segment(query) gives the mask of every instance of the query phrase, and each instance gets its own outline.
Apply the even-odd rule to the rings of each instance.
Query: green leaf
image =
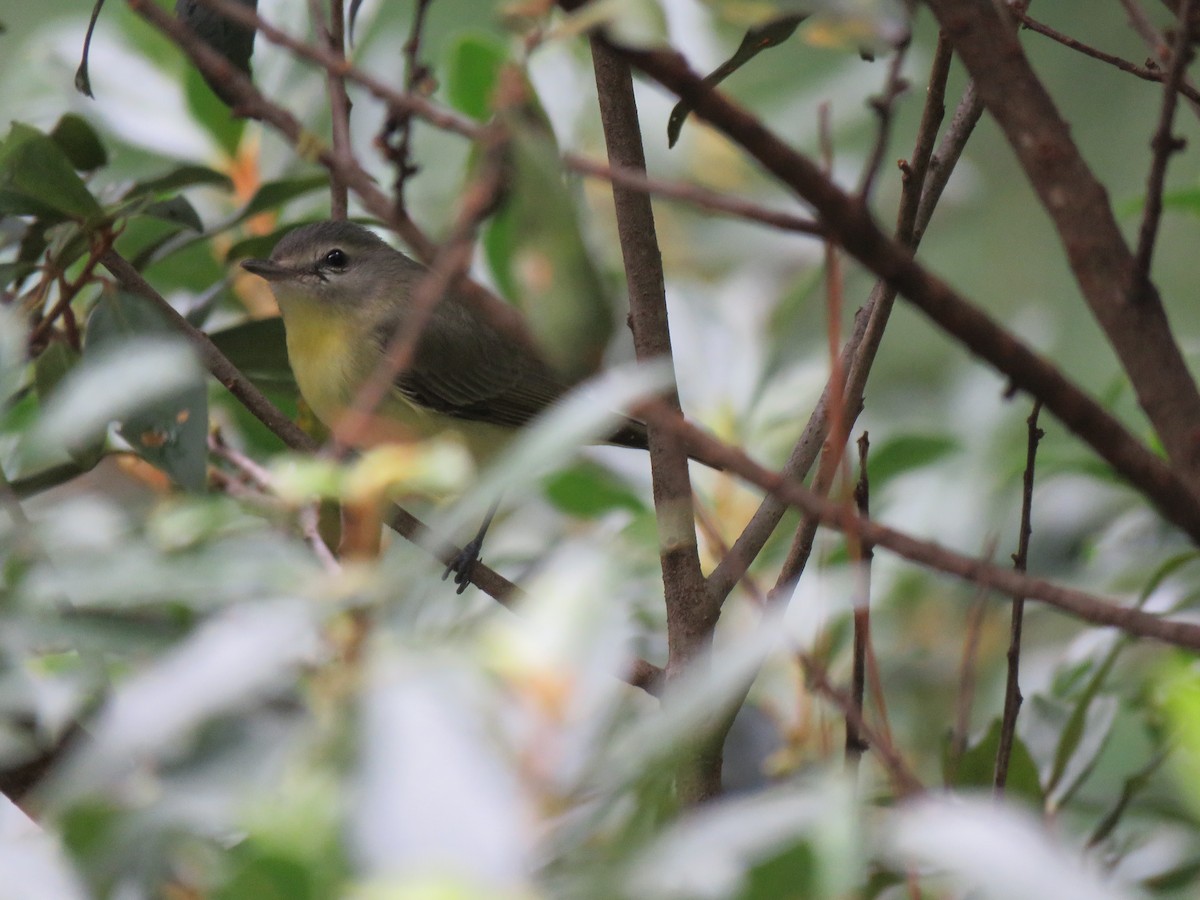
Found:
[[[103,166],[108,162],[107,152],[98,134],[86,120],[76,114],[67,114],[61,117],[50,134],[55,143],[61,148],[77,171],[90,172]]]
[[[171,476],[180,486],[193,491],[203,490],[206,484],[207,444],[207,393],[203,375],[194,363],[182,373],[172,373],[171,379],[180,381],[173,390],[159,391],[151,402],[141,404],[118,417],[118,432],[139,455]],[[85,357],[107,357],[134,340],[155,336],[174,339],[173,330],[160,311],[143,298],[122,291],[103,294],[88,321]]]
[[[265,211],[276,211],[285,203],[311,192],[328,188],[328,176],[324,173],[277,180],[264,183],[246,205],[229,224],[236,224]]]
[[[257,386],[264,390],[285,388],[295,391],[296,385],[288,359],[285,336],[282,319],[274,317],[266,319],[249,321],[212,334],[210,338],[228,359]]]
[[[616,476],[606,468],[591,462],[583,461],[554,473],[544,482],[543,489],[548,499],[563,512],[582,518],[594,518],[612,510],[623,509],[638,513],[646,510],[646,504]]]
[[[244,134],[246,120],[234,117],[229,106],[217,96],[195,68],[189,66],[185,73],[183,81],[184,94],[188,109],[194,118],[209,134],[226,154],[231,157],[235,156]]]
[[[89,224],[102,217],[103,211],[77,174],[70,160],[55,141],[33,128],[20,123],[14,123],[0,148],[0,215],[36,215],[51,222],[69,219]]]
[[[453,107],[479,121],[487,120],[492,114],[492,101],[499,72],[507,59],[507,54],[503,45],[493,39],[477,35],[465,35],[458,40],[451,49],[446,78],[446,96]]]
[[[994,783],[996,761],[999,748],[1002,721],[998,718],[993,720],[986,734],[977,742],[966,749],[952,766],[948,740],[943,746],[943,776],[949,786],[960,788],[973,788],[990,791]],[[1006,794],[1010,797],[1018,797],[1028,801],[1033,808],[1040,809],[1044,801],[1044,796],[1038,775],[1037,767],[1028,748],[1019,737],[1014,736],[1006,785]]]
[[[960,448],[957,441],[946,435],[922,435],[901,435],[885,441],[878,447],[871,450],[868,462],[868,468],[872,489],[881,486],[902,473],[928,466]]]
[[[749,29],[734,54],[704,79],[705,84],[714,87],[766,49],[777,46],[787,40],[807,17],[808,12],[783,16]],[[673,147],[678,139],[685,121],[692,111],[692,104],[682,99],[671,111],[667,126],[668,146]]]
[[[80,354],[63,341],[53,341],[38,357],[34,366],[34,387],[39,397],[44,401],[51,395],[59,383],[80,361]]]
[[[141,214],[153,217],[199,233],[204,230],[203,224],[194,207],[183,196],[176,196],[169,199],[150,203],[141,210]]]
[[[163,175],[137,182],[124,194],[124,199],[129,200],[137,197],[158,195],[197,185],[209,185],[233,191],[233,181],[226,175],[209,167],[193,164],[185,164],[171,170]]]
[[[615,327],[613,300],[592,261],[577,220],[575,200],[562,179],[552,138],[536,126],[514,124],[512,145],[512,181],[507,204],[493,220],[489,257],[498,283],[516,285],[513,294],[547,362],[567,381],[577,381],[596,371]]]

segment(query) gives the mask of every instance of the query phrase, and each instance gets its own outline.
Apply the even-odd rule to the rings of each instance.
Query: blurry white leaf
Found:
[[[634,863],[629,894],[636,897],[722,898],[740,896],[750,869],[805,839],[813,845],[815,876],[821,886],[819,896],[845,896],[859,880],[862,858],[852,784],[835,776],[805,788],[787,787],[745,798],[722,801],[701,807],[665,832]]]
[[[476,524],[496,497],[502,494],[518,494],[532,486],[554,465],[578,452],[582,446],[604,438],[621,425],[621,411],[670,385],[670,369],[664,364],[650,363],[613,369],[578,386],[536,419],[531,425],[521,430],[499,459],[485,471],[477,488],[466,495],[434,528],[433,544],[443,543],[467,526]]]
[[[300,666],[311,662],[319,647],[315,628],[303,605],[295,602],[278,602],[231,607],[207,622],[177,648],[161,657],[154,665],[120,685],[96,724],[91,741],[85,741],[67,777],[67,792],[90,790],[126,773],[130,767],[176,749],[192,730],[217,715],[244,709],[291,682]]]
[[[989,799],[953,799],[927,798],[899,808],[888,817],[885,839],[900,866],[928,866],[948,874],[973,895],[998,900],[1126,900],[1135,896],[1104,880],[1075,851],[1059,843],[1036,819],[1021,810]]]
[[[37,447],[77,446],[101,435],[109,423],[191,386],[202,373],[193,353],[182,339],[156,337],[131,340],[86,358],[69,372],[56,389],[35,429],[32,444]]]
[[[523,800],[515,777],[499,754],[499,744],[480,721],[478,697],[467,680],[454,675],[427,657],[406,665],[394,665],[377,672],[366,692],[360,794],[354,817],[355,848],[369,876],[411,879],[449,874],[497,890],[520,886],[529,870],[530,826],[535,819]]]
[[[547,779],[554,779],[566,794],[605,744],[607,731],[630,689],[621,677],[628,664],[633,631],[625,605],[612,601],[620,592],[616,575],[620,563],[599,548],[593,534],[556,552],[526,587],[527,592],[515,615],[489,618],[489,629],[484,636],[483,656],[528,703],[519,704],[521,714],[512,716],[514,739]],[[545,747],[547,733],[555,732],[552,752]]]
[[[0,793],[0,900],[72,900],[89,896],[83,885],[64,857],[54,838],[43,831],[4,795]]]
[[[19,386],[22,372],[26,363],[26,325],[11,306],[0,306],[0,401],[7,404]]]
[[[749,684],[757,675],[770,652],[779,647],[785,632],[784,624],[777,615],[768,615],[759,627],[715,648],[707,664],[697,665],[670,686],[663,696],[661,710],[643,717],[637,724],[623,732],[609,748],[603,778],[616,783],[628,782],[642,777],[655,765],[679,753],[682,748],[695,746],[697,740],[732,712],[732,704],[742,702]]]

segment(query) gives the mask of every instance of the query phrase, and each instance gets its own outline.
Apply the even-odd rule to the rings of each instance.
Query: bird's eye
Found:
[[[327,252],[323,260],[324,264],[332,268],[339,269],[345,268],[348,263],[348,257],[346,253],[338,247]]]

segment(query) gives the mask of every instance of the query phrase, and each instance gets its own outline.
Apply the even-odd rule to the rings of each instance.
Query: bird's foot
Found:
[[[443,582],[453,571],[455,575],[454,582],[457,586],[456,593],[461,594],[471,582],[471,578],[475,565],[479,560],[483,541],[481,537],[476,537],[462,548],[446,567],[442,577]]]

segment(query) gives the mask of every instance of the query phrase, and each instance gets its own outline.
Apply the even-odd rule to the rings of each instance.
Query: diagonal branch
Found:
[[[1047,408],[1095,450],[1120,475],[1142,492],[1165,517],[1200,542],[1200,500],[1192,486],[1133,436],[1124,425],[1068,379],[1052,363],[1037,354],[963,296],[915,261],[909,248],[885,235],[866,209],[825,177],[813,162],[787,145],[752,115],[705,84],[677,53],[618,48],[636,67],[693,104],[695,113],[711,123],[750,153],[765,168],[812,205],[845,249],[871,271],[883,278],[941,328],[1012,380],[1014,386],[1042,399]],[[1191,422],[1200,421],[1200,411]]]
[[[1130,379],[1139,402],[1158,435],[1174,467],[1192,491],[1200,487],[1200,439],[1195,426],[1200,420],[1200,394],[1176,343],[1156,288],[1148,277],[1139,279],[1136,261],[1117,224],[1105,189],[1088,168],[1046,89],[1034,73],[1011,27],[992,4],[965,0],[927,0],[976,83],[983,104],[999,124],[1057,230],[1079,287]],[[1049,409],[1059,415],[1049,397],[1043,397]]]

